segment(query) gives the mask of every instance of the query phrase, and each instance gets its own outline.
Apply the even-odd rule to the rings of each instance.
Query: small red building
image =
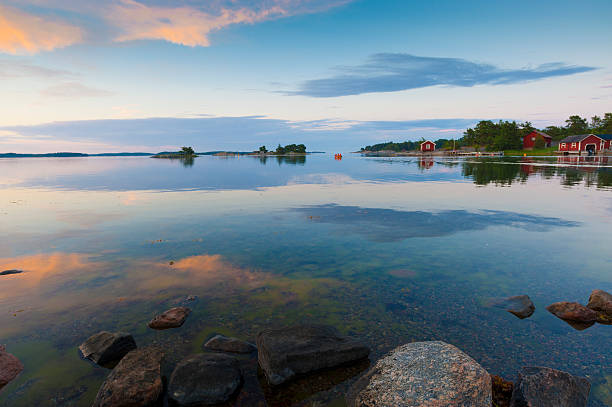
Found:
[[[552,137],[545,133],[535,130],[528,134],[523,137],[523,149],[533,149],[538,139],[542,139],[545,147],[551,147],[552,143]]]
[[[426,141],[425,141],[420,144],[420,148],[421,152],[431,152],[435,151],[435,147],[436,147],[434,142],[428,140]]]
[[[559,152],[566,154],[580,154],[584,153],[591,154],[595,154],[601,151],[610,150],[611,146],[611,140],[607,140],[609,135],[604,135],[600,136],[592,134],[587,134],[585,135],[578,135],[566,137],[559,142]]]

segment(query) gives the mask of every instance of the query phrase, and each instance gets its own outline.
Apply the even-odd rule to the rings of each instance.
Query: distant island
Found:
[[[151,157],[156,158],[179,159],[189,159],[197,157],[197,155],[192,147],[182,147],[180,151],[174,152],[161,152],[156,154]]]
[[[152,153],[137,152],[133,153],[124,152],[118,153],[105,153],[89,154],[85,153],[63,152],[58,152],[56,153],[44,153],[40,154],[22,153],[0,153],[0,158],[21,158],[44,157],[57,157],[61,158],[66,157],[113,157],[136,156],[152,156]]]

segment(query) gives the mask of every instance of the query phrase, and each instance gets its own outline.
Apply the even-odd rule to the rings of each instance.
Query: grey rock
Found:
[[[129,352],[136,349],[136,344],[133,338],[130,334],[121,332],[113,333],[105,331],[101,331],[87,339],[79,348],[84,357],[89,359],[98,364],[104,366],[120,360]]]
[[[6,275],[10,275],[23,273],[23,271],[22,270],[12,269],[10,270],[5,270],[0,272],[0,276]]]
[[[172,328],[176,328],[182,326],[184,322],[191,312],[190,308],[182,307],[174,307],[155,317],[149,322],[148,326],[153,329],[162,330]]]
[[[0,389],[13,380],[20,374],[23,369],[23,365],[18,358],[11,354],[6,352],[5,346],[0,345]]]
[[[492,407],[492,385],[491,378],[487,371],[474,360],[454,346],[440,341],[416,342],[400,346],[381,359],[350,388],[346,398],[348,407],[415,407],[419,406],[452,407]]]
[[[525,367],[519,372],[518,379],[514,387],[510,407],[587,407],[590,386],[589,381],[585,378],[574,376],[566,372],[544,367]]]
[[[168,395],[170,399],[180,406],[212,405],[225,402],[231,398],[238,390],[243,382],[238,360],[232,356],[220,354],[196,354],[188,357],[180,362],[174,370],[171,376],[168,389]]]
[[[98,391],[93,407],[147,407],[156,405],[163,390],[163,384],[161,376],[161,361],[163,354],[159,350],[151,348],[144,348],[129,352],[119,363],[109,375]]]
[[[327,326],[311,325],[300,325],[277,329],[267,329],[257,334],[258,361],[270,384],[278,385],[296,376],[323,369],[334,367],[366,358],[369,354],[369,348],[362,343],[354,339],[339,335],[335,329]]]
[[[222,335],[216,335],[210,339],[204,344],[204,348],[210,350],[246,354],[251,353],[258,349],[255,345],[245,341],[236,338],[230,337],[226,337]]]
[[[491,301],[491,305],[500,308],[504,309],[509,312],[521,319],[529,318],[535,311],[535,307],[529,296],[525,295],[519,295],[501,299],[494,299]]]

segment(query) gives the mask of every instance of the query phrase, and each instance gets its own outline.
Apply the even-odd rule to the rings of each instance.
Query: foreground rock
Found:
[[[6,385],[14,379],[20,374],[23,369],[22,363],[14,355],[7,353],[4,346],[0,345],[0,389]]]
[[[162,330],[166,329],[175,328],[182,326],[184,322],[191,312],[190,308],[184,307],[176,307],[170,309],[159,315],[155,317],[149,322],[148,326],[153,329]]]
[[[258,361],[268,380],[273,385],[278,385],[298,375],[309,373],[322,369],[330,368],[366,358],[370,352],[369,348],[360,342],[348,337],[340,336],[334,328],[326,326],[308,325],[301,325],[285,328],[264,330],[257,335]]]
[[[113,333],[105,331],[101,331],[88,339],[78,347],[83,356],[102,366],[111,364],[120,360],[129,352],[133,350],[137,347],[132,335],[123,332]]]
[[[491,305],[500,308],[504,309],[509,312],[521,319],[524,319],[529,317],[535,312],[535,307],[529,296],[525,295],[521,295],[500,299],[495,299],[491,301]]]
[[[602,290],[593,290],[589,298],[589,303],[588,301],[587,307],[597,312],[598,315],[597,322],[608,324],[612,324],[612,294],[609,293]]]
[[[197,354],[186,358],[177,365],[171,376],[168,389],[169,398],[180,406],[205,405],[212,405],[228,401],[237,391],[241,387],[242,377],[238,360],[231,356],[219,354]]]
[[[0,271],[0,276],[9,275],[24,273],[23,272],[22,270],[12,269],[13,270],[8,270]]]
[[[512,394],[511,407],[524,407],[528,406],[547,407],[587,407],[590,384],[588,380],[584,378],[574,376],[568,373],[549,368],[541,367],[525,367],[520,372]]]
[[[382,359],[353,385],[347,395],[347,406],[352,407],[408,407],[427,406],[444,407],[459,406],[492,407],[492,384],[490,375],[477,362],[454,346],[440,341],[411,343],[398,347]]]
[[[92,407],[136,407],[153,406],[159,399],[163,389],[160,364],[163,354],[156,349],[144,348],[129,352],[119,363],[109,375],[99,390]]]
[[[204,344],[204,348],[210,350],[227,352],[245,354],[251,353],[257,350],[256,346],[248,342],[240,340],[236,338],[228,337],[221,335],[216,335]]]
[[[597,313],[591,309],[575,302],[557,302],[546,307],[547,310],[558,317],[565,320],[584,323],[590,323],[597,320]]]

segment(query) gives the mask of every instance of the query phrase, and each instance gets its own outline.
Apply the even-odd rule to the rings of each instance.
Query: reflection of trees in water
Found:
[[[517,161],[466,161],[462,163],[462,176],[473,179],[476,185],[487,185],[492,183],[498,186],[509,186],[515,183],[523,183],[531,176],[538,175],[546,179],[560,178],[562,185],[571,187],[582,184],[588,187],[606,188],[612,186],[612,168],[599,166],[608,164],[608,157],[560,157],[550,160],[536,160],[528,158]],[[543,164],[570,164],[573,166],[541,165]]]
[[[306,156],[304,155],[288,155],[284,156],[276,156],[276,158],[278,165],[284,164],[297,165],[304,165],[306,161]]]
[[[181,163],[184,167],[189,167],[193,166],[195,161],[193,156],[192,155],[188,155],[179,159]]]

